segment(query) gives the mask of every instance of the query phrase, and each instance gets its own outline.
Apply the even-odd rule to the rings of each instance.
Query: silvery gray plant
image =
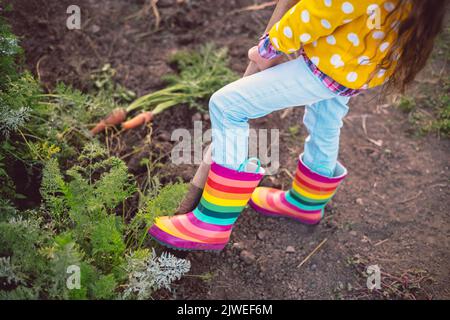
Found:
[[[179,279],[190,270],[191,265],[189,260],[178,258],[171,254],[164,251],[159,257],[156,254],[153,248],[152,252],[141,258],[134,256],[129,257],[128,262],[129,281],[123,293],[123,299],[130,299],[135,298],[140,300],[149,299],[155,291],[162,288],[171,289],[171,283]]]
[[[15,131],[25,123],[29,119],[30,115],[31,109],[27,107],[21,107],[17,110],[11,109],[9,105],[4,105],[0,97],[0,114],[2,114],[2,119],[0,119],[0,134],[6,137],[9,137],[10,133]]]
[[[17,54],[19,50],[19,46],[17,38],[11,37],[0,36],[0,54],[5,55],[12,56]]]
[[[21,276],[19,276],[15,266],[11,263],[11,258],[9,257],[1,257],[0,260],[0,278],[4,278],[5,279],[7,284],[18,284],[23,282],[23,280]]]

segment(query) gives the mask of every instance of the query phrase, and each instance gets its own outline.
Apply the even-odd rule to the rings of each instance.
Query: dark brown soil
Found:
[[[450,220],[449,162],[450,156],[450,141],[432,136],[420,137],[414,136],[408,119],[386,99],[377,98],[377,92],[372,92],[354,98],[342,132],[341,160],[349,170],[349,176],[328,208],[325,219],[319,226],[309,227],[287,220],[261,217],[250,209],[246,210],[236,225],[229,247],[220,254],[192,253],[187,255],[193,266],[191,274],[177,284],[173,293],[161,293],[162,298],[209,299],[319,299],[352,298],[357,299],[390,298],[450,298],[450,254],[449,250]],[[255,3],[251,0],[196,0],[189,1],[159,0],[158,5],[162,20],[159,31],[154,31],[155,16],[142,10],[146,1],[132,0],[103,1],[85,0],[76,1],[82,10],[82,31],[70,31],[65,27],[66,9],[71,1],[15,0],[13,13],[7,14],[15,32],[21,36],[28,66],[50,89],[60,80],[86,90],[90,72],[109,62],[118,72],[116,81],[140,94],[160,88],[163,84],[159,77],[172,70],[166,62],[171,52],[209,42],[229,47],[232,69],[242,73],[247,65],[246,52],[256,41],[271,13],[271,8],[252,12],[232,13],[236,10]],[[161,157],[161,162],[169,162],[171,131],[176,128],[193,128],[192,119],[198,117],[196,111],[181,107],[165,113],[154,123],[151,148],[146,141],[150,131],[145,128],[121,135],[117,153],[124,155],[139,146],[141,151],[126,159],[132,171],[138,176],[146,174],[138,161],[144,156]],[[281,166],[292,173],[306,133],[301,124],[303,109],[298,107],[282,120],[282,111],[252,123],[256,127],[281,129]],[[378,265],[383,273],[383,291],[369,292],[366,288],[366,278],[362,273],[367,265]],[[195,170],[194,166],[176,166],[169,164],[164,182],[178,178],[188,181]],[[263,185],[289,187],[290,177],[281,170],[276,176],[264,178]],[[326,238],[324,245],[300,267],[301,262]],[[287,128],[300,127],[298,132]]]

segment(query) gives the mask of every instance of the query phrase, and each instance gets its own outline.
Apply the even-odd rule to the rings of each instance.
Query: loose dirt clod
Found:
[[[265,236],[265,233],[263,231],[259,231],[257,234],[257,238],[260,240],[264,240]]]
[[[295,253],[296,251],[294,247],[292,246],[288,246],[285,251],[288,253]]]
[[[254,263],[256,259],[255,255],[252,253],[246,250],[243,250],[240,255],[240,258],[245,264],[250,265]]]

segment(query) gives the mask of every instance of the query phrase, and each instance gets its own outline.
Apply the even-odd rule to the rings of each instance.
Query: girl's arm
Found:
[[[301,1],[299,0],[278,0],[275,8],[270,19],[264,32],[264,33],[268,33],[275,24],[276,23],[281,20],[285,13],[295,5]]]
[[[271,29],[284,15],[291,8],[301,0],[278,0],[275,8],[265,30],[264,34],[268,33]],[[244,77],[251,75],[260,71],[261,70],[255,62],[251,59],[245,72]],[[272,61],[271,65],[278,63],[278,61]]]

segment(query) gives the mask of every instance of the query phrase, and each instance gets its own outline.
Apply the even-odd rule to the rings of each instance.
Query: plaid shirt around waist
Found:
[[[314,75],[318,77],[321,82],[330,90],[335,93],[341,96],[351,97],[361,93],[362,89],[352,89],[342,85],[321,71],[308,57],[302,49],[301,54],[310,69]]]
[[[326,87],[337,95],[350,97],[359,94],[363,89],[352,89],[345,86],[339,83],[329,76],[321,71],[309,58],[306,54],[303,49],[300,49],[300,54],[304,59],[312,73],[319,78],[319,79]],[[260,56],[266,59],[272,59],[283,54],[282,52],[276,50],[272,45],[268,34],[267,33],[259,39],[258,49]]]

